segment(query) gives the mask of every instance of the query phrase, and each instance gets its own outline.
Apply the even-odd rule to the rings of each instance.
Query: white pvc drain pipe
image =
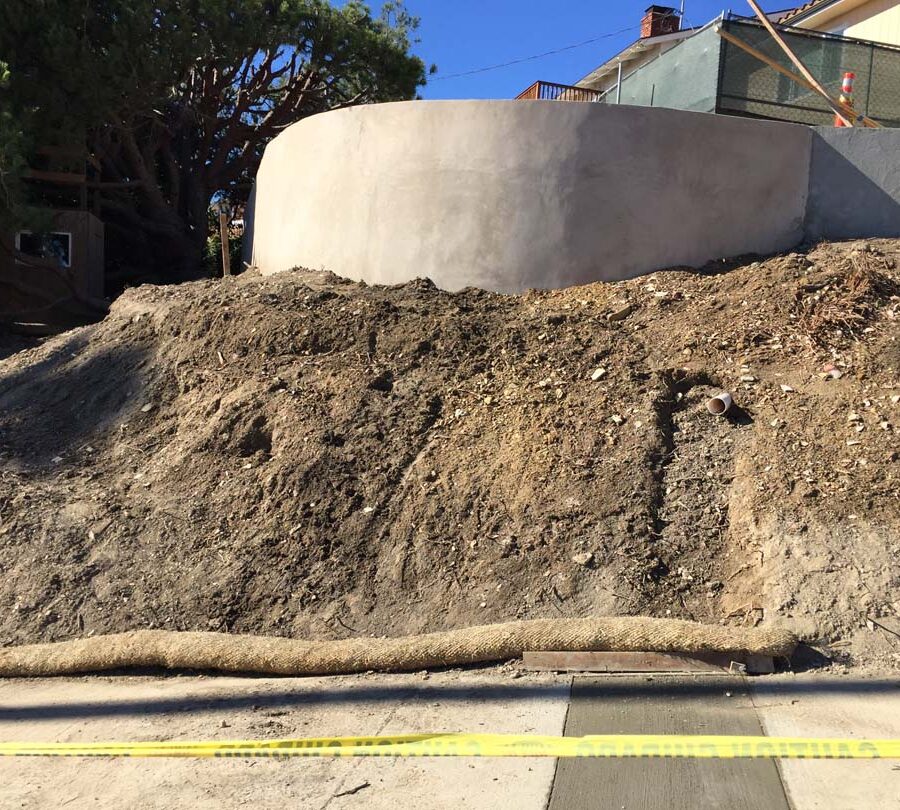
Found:
[[[711,414],[719,416],[724,415],[731,407],[733,403],[732,396],[727,392],[723,391],[707,400],[706,407]]]

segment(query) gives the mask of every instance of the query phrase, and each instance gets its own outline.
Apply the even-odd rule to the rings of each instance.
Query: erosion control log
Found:
[[[521,621],[397,638],[360,638],[324,641],[312,641],[266,636],[245,636],[216,633],[144,630],[59,642],[0,649],[0,677],[31,677],[93,672],[136,667],[154,667],[286,675],[327,675],[372,671],[389,672],[507,660],[520,657],[523,651],[617,651],[749,653],[770,656],[790,656],[798,642],[794,634],[774,628],[738,628],[676,620],[635,617],[606,617],[602,618]]]

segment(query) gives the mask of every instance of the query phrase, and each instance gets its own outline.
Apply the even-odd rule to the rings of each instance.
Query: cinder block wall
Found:
[[[269,144],[257,176],[252,229],[254,263],[266,274],[298,266],[329,270],[346,277],[387,285],[425,276],[447,290],[473,285],[506,293],[628,278],[667,266],[700,266],[712,259],[752,252],[765,253],[791,248],[803,239],[812,131],[804,126],[662,109],[553,101],[434,101],[363,106],[313,116],[290,127]]]

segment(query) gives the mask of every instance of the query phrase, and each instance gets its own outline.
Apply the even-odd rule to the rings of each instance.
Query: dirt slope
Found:
[[[0,361],[0,643],[17,643],[142,627],[335,636],[397,633],[519,617],[637,612],[731,622],[788,621],[810,636],[839,645],[853,638],[858,656],[890,662],[899,650],[885,633],[865,630],[865,616],[900,614],[900,499],[898,493],[900,397],[899,241],[821,245],[809,253],[710,267],[704,272],[664,272],[626,282],[507,297],[473,290],[449,295],[424,282],[378,289],[307,271],[128,291],[103,323],[73,331]],[[739,406],[728,420],[709,416],[702,403],[717,388],[732,391]]]

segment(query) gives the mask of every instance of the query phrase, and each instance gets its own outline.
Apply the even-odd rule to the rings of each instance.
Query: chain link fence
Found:
[[[855,110],[888,127],[900,127],[900,48],[814,32],[800,32],[796,30],[782,34],[792,49],[833,97],[839,96],[844,72],[855,72],[853,102]],[[778,119],[817,125],[832,125],[835,115],[822,98],[724,39],[721,58],[717,112]],[[730,18],[721,24],[726,31],[793,72],[797,70],[767,31],[758,23]]]

